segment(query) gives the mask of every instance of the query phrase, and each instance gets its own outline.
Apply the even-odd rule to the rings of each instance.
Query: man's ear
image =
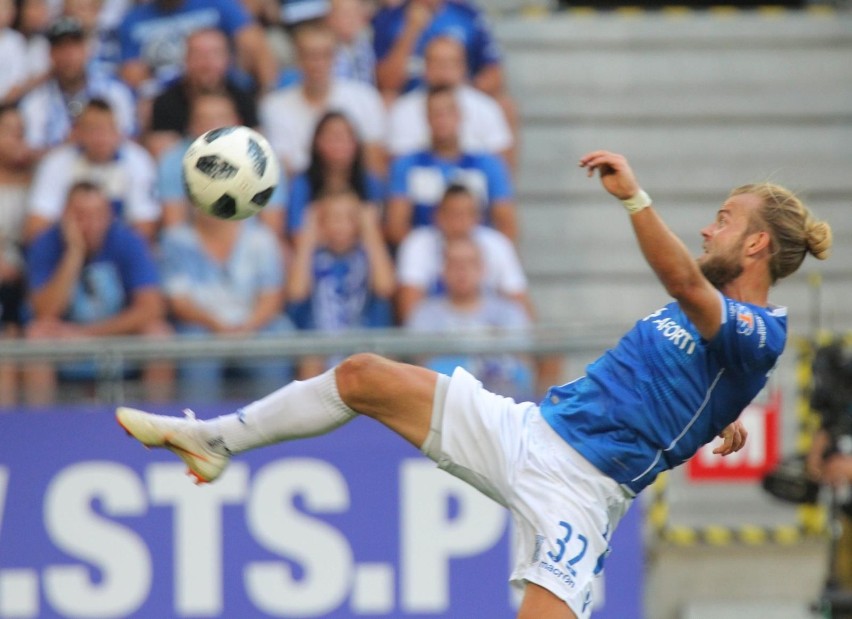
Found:
[[[745,246],[747,255],[751,256],[759,253],[764,250],[769,251],[771,246],[771,235],[766,231],[758,231],[748,235],[747,237]]]

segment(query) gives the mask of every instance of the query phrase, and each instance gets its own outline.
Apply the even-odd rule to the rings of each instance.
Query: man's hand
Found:
[[[737,420],[725,428],[718,436],[724,440],[722,444],[714,449],[712,453],[726,456],[738,451],[745,445],[747,438],[747,432],[741,421]]]
[[[413,0],[408,6],[405,12],[406,22],[406,26],[415,32],[421,32],[428,26],[434,17],[434,10],[430,3],[422,0]]]
[[[622,201],[631,198],[639,192],[640,188],[639,184],[625,157],[621,155],[602,150],[594,151],[583,156],[578,163],[580,167],[586,168],[588,177],[593,177],[594,171],[598,169],[603,187],[611,194]]]
[[[76,219],[70,215],[64,214],[60,222],[61,228],[66,250],[72,252],[81,256],[85,256],[86,252],[86,241],[84,236]]]
[[[848,455],[835,454],[827,459],[823,464],[820,476],[820,481],[835,487],[852,482],[852,456]]]

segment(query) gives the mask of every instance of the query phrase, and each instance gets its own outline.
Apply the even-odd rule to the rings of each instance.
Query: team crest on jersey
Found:
[[[742,335],[750,335],[754,332],[755,326],[755,317],[752,311],[747,307],[742,305],[738,305],[736,312],[737,328],[737,332]]]

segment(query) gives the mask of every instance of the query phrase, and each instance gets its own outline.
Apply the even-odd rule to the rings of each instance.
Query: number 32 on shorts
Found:
[[[547,553],[548,558],[556,564],[563,565],[571,575],[576,576],[576,570],[574,566],[585,557],[589,546],[588,538],[580,533],[575,534],[572,525],[565,521],[560,521],[559,526],[562,531],[562,535],[554,540],[556,546],[554,550]],[[598,574],[603,568],[604,559],[609,549],[597,558],[594,574]],[[602,537],[607,538],[607,533]]]

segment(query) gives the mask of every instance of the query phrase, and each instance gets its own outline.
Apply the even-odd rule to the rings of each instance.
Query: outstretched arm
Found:
[[[641,250],[645,258],[669,294],[676,299],[704,339],[709,340],[715,336],[721,326],[721,300],[718,292],[703,275],[697,263],[684,244],[666,225],[650,205],[650,201],[641,189],[632,170],[624,156],[606,151],[594,151],[580,158],[580,166],[586,168],[590,177],[597,170],[604,188],[615,197],[623,201],[634,199],[639,202],[639,206],[626,206],[631,213],[630,218]],[[648,207],[640,206],[646,200]]]

